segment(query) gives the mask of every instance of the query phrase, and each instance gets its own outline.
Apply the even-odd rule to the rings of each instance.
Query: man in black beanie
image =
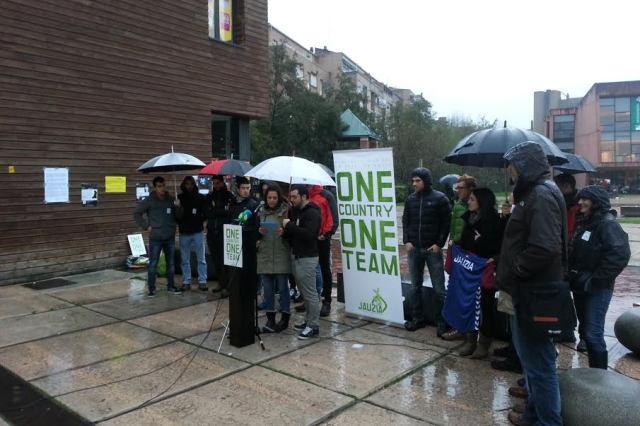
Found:
[[[438,337],[446,331],[447,326],[442,317],[441,313],[445,295],[445,287],[444,264],[442,249],[446,243],[449,231],[451,218],[451,209],[449,201],[443,193],[432,189],[432,175],[428,169],[419,167],[413,170],[411,175],[414,192],[406,198],[403,214],[403,241],[407,250],[409,269],[411,275],[412,291],[410,298],[412,320],[405,323],[405,328],[410,331],[414,331],[425,326],[426,322],[425,310],[422,301],[422,292],[425,263],[428,268],[431,281],[436,297],[436,311],[435,315]]]

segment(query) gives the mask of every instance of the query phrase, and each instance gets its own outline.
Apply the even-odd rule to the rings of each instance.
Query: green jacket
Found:
[[[168,193],[161,200],[154,191],[149,196],[138,204],[134,212],[134,219],[136,223],[141,229],[146,230],[150,225],[151,229],[149,240],[169,240],[175,238],[176,226],[175,216],[176,214],[176,209],[174,205],[174,197]]]
[[[265,222],[275,223],[275,226],[263,226],[269,230],[267,235],[260,235],[257,253],[257,274],[291,274],[291,251],[288,241],[276,233],[277,229],[282,227],[282,220],[287,216],[287,204],[283,203],[273,211],[266,206],[262,206],[257,214],[261,227]]]
[[[462,233],[464,226],[464,221],[461,217],[467,212],[468,208],[467,203],[459,200],[457,200],[454,204],[452,212],[452,218],[450,228],[450,239],[455,242],[459,241],[461,239]]]

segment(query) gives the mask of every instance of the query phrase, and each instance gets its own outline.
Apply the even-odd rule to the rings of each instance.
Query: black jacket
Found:
[[[206,196],[205,207],[205,215],[207,219],[207,228],[210,233],[222,233],[223,225],[231,222],[230,217],[230,206],[233,200],[233,195],[225,188],[219,191],[213,190]]]
[[[472,212],[468,211],[463,214],[464,226],[459,243],[460,247],[465,250],[487,259],[491,258],[496,259],[499,253],[502,236],[502,225],[499,216],[495,210],[491,210],[486,213],[481,214],[481,216],[474,221],[471,220]]]
[[[314,204],[309,202],[304,208],[300,209],[295,208],[290,210],[290,221],[285,228],[284,236],[289,240],[294,257],[314,257],[318,256],[318,249],[317,238],[321,223],[321,216],[319,208]]]
[[[192,234],[200,232],[204,229],[203,224],[205,220],[205,197],[201,194],[197,192],[189,193],[183,192],[177,196],[181,204],[180,205],[176,212],[176,216],[180,233],[183,234]]]
[[[403,243],[411,242],[416,248],[427,248],[435,244],[441,247],[445,245],[449,231],[451,218],[451,207],[448,199],[443,193],[433,190],[430,186],[426,186],[424,191],[411,193],[406,199],[402,218],[403,228]]]
[[[611,212],[607,193],[603,188],[590,186],[580,191],[579,198],[592,199],[592,215],[580,218],[573,236],[569,260],[570,278],[579,276],[586,272],[591,276],[591,288],[613,288],[617,277],[627,265],[630,258],[630,249],[628,237]]]
[[[567,261],[567,227],[566,210],[562,194],[555,184],[549,180],[549,164],[541,147],[533,142],[524,142],[505,153],[505,159],[513,165],[519,173],[514,190],[515,206],[506,225],[497,267],[496,286],[517,299],[517,289],[528,284],[556,281],[564,279]]]

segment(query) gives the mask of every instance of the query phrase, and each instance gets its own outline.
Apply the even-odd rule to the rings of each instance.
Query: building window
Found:
[[[235,14],[233,0],[208,0],[208,20],[209,38],[225,42],[234,42],[234,12]]]
[[[600,108],[601,152],[601,159],[607,158],[609,162],[622,162],[637,161],[640,150],[640,97],[612,97],[608,98],[600,98],[599,102]],[[608,144],[615,140],[615,149]]]
[[[565,115],[557,115],[553,116],[553,140],[563,152],[572,152],[574,148],[575,128],[575,115],[571,114],[567,114]]]
[[[301,65],[303,64],[297,64],[296,67],[296,77],[301,80],[304,80],[305,75],[303,66]]]
[[[310,87],[315,88],[317,88],[318,84],[317,83],[317,74],[313,73],[309,73],[309,83]]]

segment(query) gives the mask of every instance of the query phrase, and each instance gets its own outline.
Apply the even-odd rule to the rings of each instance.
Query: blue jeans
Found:
[[[174,266],[175,242],[173,238],[168,240],[149,240],[149,250],[150,254],[148,270],[148,287],[149,291],[155,291],[156,287],[155,283],[156,279],[156,270],[161,251],[163,251],[165,256],[167,269],[167,283],[168,289],[174,288]]]
[[[516,310],[516,314],[511,317],[511,324],[512,340],[521,362],[526,383],[526,387],[529,395],[523,419],[535,425],[562,425],[561,408],[559,384],[556,369],[556,354],[554,345],[551,339],[538,339],[532,338],[521,329],[517,318],[518,314]]]
[[[203,231],[191,234],[180,234],[179,239],[181,257],[182,279],[183,285],[188,285],[191,280],[191,262],[190,264],[191,251],[192,245],[195,250],[198,264],[198,282],[201,287],[206,286],[207,280],[207,267],[205,257],[205,249]]]
[[[415,248],[408,253],[408,263],[412,286],[411,297],[411,307],[413,321],[422,324],[426,323],[426,318],[422,295],[425,263],[427,266],[435,294],[436,300],[437,311],[435,316],[437,325],[442,325],[444,321],[441,314],[442,308],[446,293],[445,287],[444,262],[442,252],[435,253],[427,251],[424,249]]]
[[[264,290],[264,296],[265,310],[268,312],[275,312],[275,296],[276,290],[280,295],[279,301],[280,307],[280,311],[283,313],[290,313],[290,301],[288,283],[288,274],[261,274],[260,277]]]
[[[316,268],[315,275],[316,288],[317,290],[319,295],[321,295],[323,290],[323,281],[322,270],[320,264],[318,264]]]
[[[605,318],[613,293],[613,289],[601,289],[597,288],[583,295],[578,295],[574,294],[574,302],[580,326],[581,339],[585,340],[587,347],[589,353],[601,353],[607,351],[604,335]]]

